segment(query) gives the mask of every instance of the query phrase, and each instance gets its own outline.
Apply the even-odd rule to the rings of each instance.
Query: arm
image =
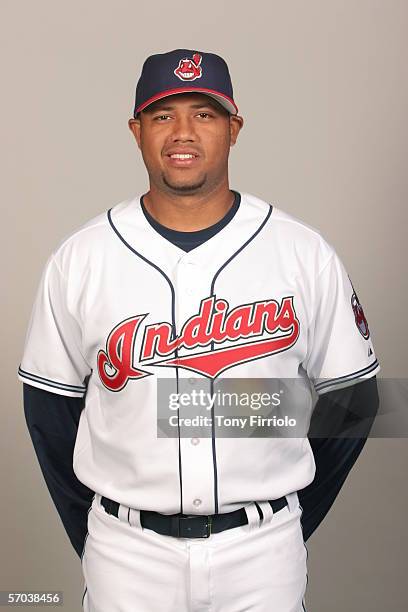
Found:
[[[305,542],[322,522],[335,500],[365,444],[379,406],[376,376],[348,387],[331,391],[320,396],[313,413],[308,436],[315,457],[316,471],[314,480],[304,489],[298,492],[299,502],[303,509],[301,520]],[[317,437],[319,433],[330,437]]]
[[[94,494],[91,490],[78,480],[73,470],[73,453],[80,415],[84,404],[84,398],[70,397],[49,392],[24,383],[23,388],[25,418],[38,460],[49,491],[70,540],[77,554],[81,557],[87,530],[87,516]]]

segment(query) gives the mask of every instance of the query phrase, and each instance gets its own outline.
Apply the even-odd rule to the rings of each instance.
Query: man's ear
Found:
[[[133,118],[130,118],[128,122],[128,126],[135,138],[139,149],[140,149],[140,144],[141,140],[140,136],[141,124],[140,119],[136,119],[132,117]]]
[[[242,117],[238,115],[231,115],[230,118],[230,146],[233,146],[236,142],[238,135],[244,124],[244,121]]]

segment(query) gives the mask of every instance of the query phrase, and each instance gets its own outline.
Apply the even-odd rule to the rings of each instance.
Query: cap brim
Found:
[[[182,87],[161,92],[150,98],[134,110],[134,116],[145,108],[158,100],[162,99],[171,95],[182,93],[201,93],[213,98],[220,104],[230,113],[234,115],[238,114],[238,109],[233,99],[212,89],[200,88],[196,87],[192,88],[186,87]]]

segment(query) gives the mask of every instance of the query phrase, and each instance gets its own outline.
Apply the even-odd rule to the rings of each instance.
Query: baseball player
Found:
[[[178,402],[173,435],[158,435],[158,399],[161,388],[193,395],[196,388],[208,388],[213,399],[218,384],[239,381],[296,381],[301,414],[311,415],[315,397],[331,397],[331,409],[346,390],[350,401],[358,403],[380,368],[364,313],[348,274],[333,247],[315,229],[256,196],[229,189],[228,157],[243,125],[234,98],[228,67],[219,55],[182,49],[147,57],[137,86],[134,112],[129,124],[148,172],[150,189],[115,205],[65,238],[49,257],[42,276],[31,316],[18,378],[24,383],[25,412],[36,451],[64,524],[72,526],[86,512],[86,537],[73,540],[81,554],[85,586],[82,608],[87,612],[213,612],[264,611],[299,612],[305,609],[307,555],[302,528],[301,491],[307,503],[317,473],[314,453],[307,436],[217,436],[218,403],[207,406],[210,425],[205,435],[184,435],[191,409]],[[318,482],[327,513],[346,475],[330,485],[331,466]],[[59,446],[66,461],[48,468]],[[354,462],[348,458],[345,474]],[[60,502],[65,488],[66,504]],[[368,393],[375,400],[372,384]]]

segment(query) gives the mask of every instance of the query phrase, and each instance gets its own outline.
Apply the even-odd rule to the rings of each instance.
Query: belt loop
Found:
[[[299,506],[299,501],[297,492],[293,492],[287,495],[286,494],[286,498],[288,503],[289,511],[292,512]]]
[[[128,514],[129,508],[126,506],[122,504],[119,505],[118,514],[118,518],[123,522],[128,522]]]
[[[265,524],[271,521],[273,517],[274,513],[270,503],[267,501],[260,501],[258,502],[257,502],[261,509],[263,516],[262,524]]]
[[[127,519],[128,523],[132,526],[142,528],[140,518],[140,511],[136,509],[130,508],[126,509],[128,510]]]
[[[250,531],[255,527],[258,527],[260,524],[260,517],[258,511],[254,502],[253,502],[247,506],[244,507],[246,514],[247,514],[248,522],[247,530]]]

